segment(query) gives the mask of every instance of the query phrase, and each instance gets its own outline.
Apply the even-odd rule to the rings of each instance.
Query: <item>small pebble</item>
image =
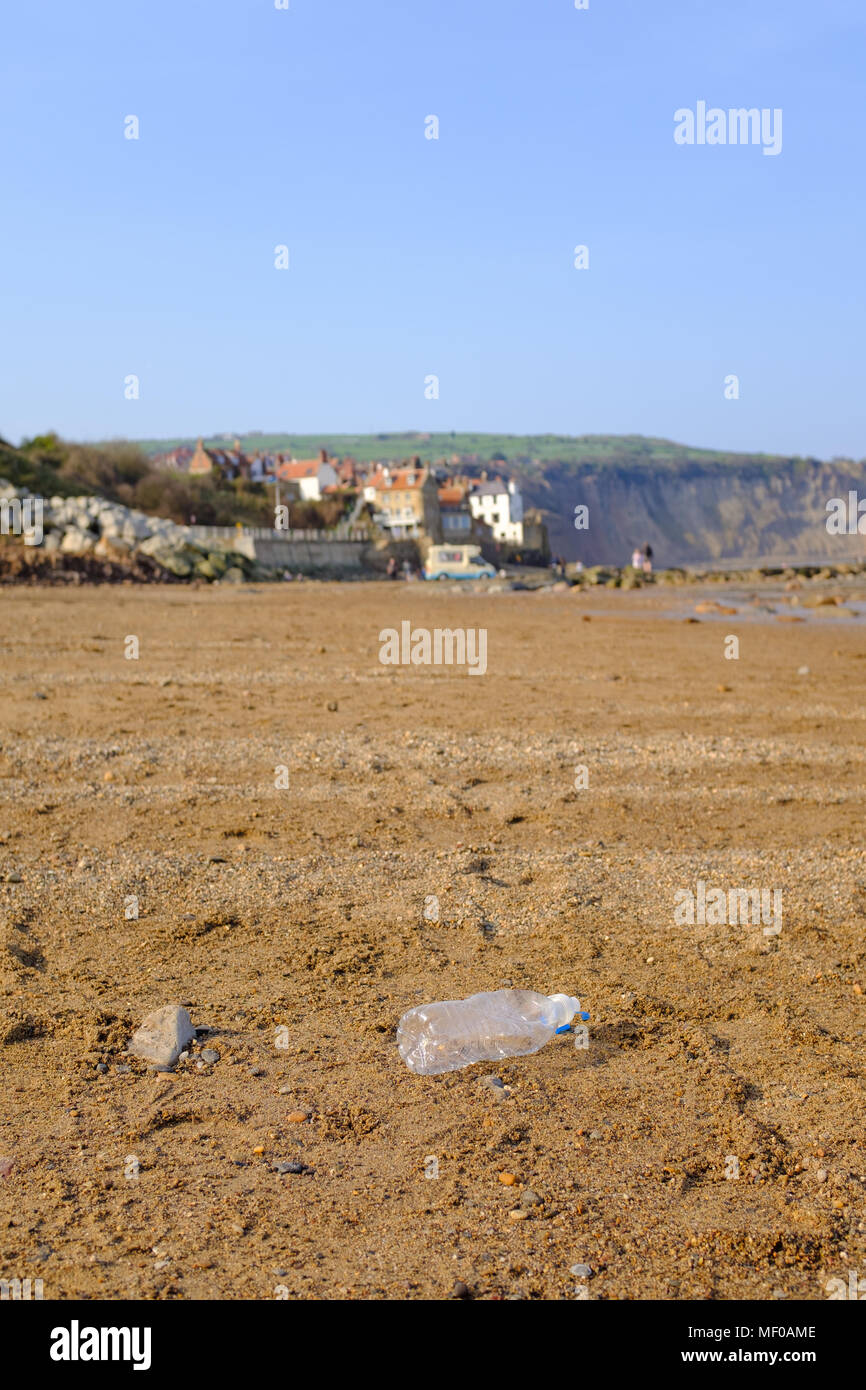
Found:
[[[592,1268],[587,1264],[582,1263],[578,1263],[570,1267],[570,1273],[576,1277],[580,1277],[587,1278],[592,1276]]]
[[[97,1063],[96,1068],[97,1072],[103,1074],[107,1073],[109,1069],[106,1063]]]
[[[291,1094],[293,1088],[289,1085],[284,1085],[279,1088],[279,1094],[285,1095],[286,1094]]]
[[[543,1200],[534,1190],[527,1188],[523,1193],[521,1197],[521,1205],[528,1208],[542,1205]]]
[[[810,674],[810,669],[808,665],[804,665],[798,668],[798,675],[806,675]]]
[[[462,1280],[457,1280],[453,1287],[451,1297],[457,1299],[467,1299],[471,1296],[469,1288]]]
[[[819,1169],[816,1174],[816,1180],[820,1183],[824,1183],[827,1179],[827,1170],[823,1169]]]
[[[505,1083],[497,1076],[490,1074],[481,1078],[480,1084],[486,1088],[497,1090],[505,1090]]]
[[[206,1048],[201,1051],[201,1060],[208,1064],[213,1064],[219,1061],[221,1055],[216,1049]]]
[[[263,1076],[266,1074],[264,1069],[260,1067],[252,1066],[250,1070],[251,1075],[259,1077],[259,1076]]]
[[[259,1145],[253,1148],[253,1154],[259,1155],[263,1154],[265,1150],[263,1145]]]
[[[499,1181],[503,1184],[509,1186],[514,1185],[517,1180],[514,1174],[506,1171],[498,1173]]]
[[[10,1157],[0,1157],[0,1179],[5,1179],[10,1175],[14,1167],[15,1159]]]
[[[305,1164],[298,1162],[293,1162],[281,1161],[273,1164],[274,1170],[281,1174],[302,1174],[308,1171]]]
[[[309,1118],[307,1112],[297,1111],[293,1111],[288,1114],[287,1119],[289,1122],[296,1123],[303,1123]]]
[[[509,1219],[513,1221],[521,1221],[527,1219],[528,1215],[528,1211],[521,1209],[514,1209],[509,1212]]]

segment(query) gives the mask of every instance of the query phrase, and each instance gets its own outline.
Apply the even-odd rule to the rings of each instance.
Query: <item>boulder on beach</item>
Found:
[[[73,526],[65,531],[59,549],[64,553],[82,554],[94,549],[95,543],[95,537],[86,530],[78,526]]]

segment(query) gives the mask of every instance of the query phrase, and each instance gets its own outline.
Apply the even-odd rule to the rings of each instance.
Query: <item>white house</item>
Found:
[[[472,515],[490,526],[494,539],[522,545],[524,540],[523,523],[523,498],[515,482],[511,480],[506,484],[501,478],[479,483],[469,494],[469,503]]]
[[[321,450],[319,460],[292,460],[278,465],[277,472],[280,480],[297,484],[302,500],[319,501],[326,489],[337,486],[339,481],[337,472],[328,460],[327,451]]]

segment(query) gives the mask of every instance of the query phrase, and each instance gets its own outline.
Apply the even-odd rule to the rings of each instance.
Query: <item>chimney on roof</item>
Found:
[[[323,448],[320,451],[320,462],[324,463],[328,462],[328,451]]]

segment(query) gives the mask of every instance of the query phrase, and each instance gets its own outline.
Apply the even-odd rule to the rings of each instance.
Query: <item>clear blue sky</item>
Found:
[[[866,456],[866,346],[864,340],[866,9],[861,0],[596,0],[583,12],[569,0],[293,0],[287,12],[264,0],[42,0],[8,7],[0,32],[0,160],[4,206],[0,226],[0,433],[14,440],[52,427],[70,438],[143,437],[255,429],[329,433],[402,429],[646,433],[709,447]],[[673,112],[702,100],[720,107],[783,108],[783,149],[775,158],[754,147],[676,146]],[[573,269],[575,244],[590,246],[590,270]],[[291,269],[274,270],[274,246],[289,245]],[[126,374],[140,376],[140,400],[123,399]],[[726,374],[740,376],[740,400],[723,399]],[[440,399],[424,400],[424,377],[440,376]],[[140,118],[140,140],[123,139],[125,116]],[[440,140],[424,139],[424,118],[439,117]]]

